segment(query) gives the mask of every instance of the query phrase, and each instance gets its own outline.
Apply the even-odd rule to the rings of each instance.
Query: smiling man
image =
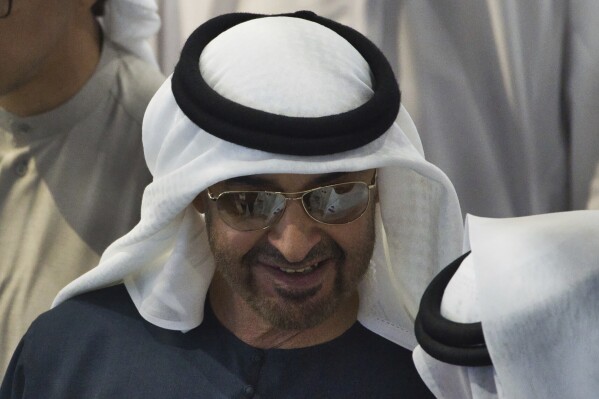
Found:
[[[371,171],[317,175],[260,175],[224,181],[213,186],[194,201],[196,208],[205,215],[209,241],[216,265],[216,272],[211,285],[210,300],[216,316],[230,330],[236,332],[243,341],[255,346],[289,348],[316,344],[328,341],[342,334],[355,322],[358,308],[357,285],[367,271],[374,247],[375,172]]]
[[[412,327],[422,292],[433,275],[460,253],[461,213],[453,187],[444,174],[424,159],[415,127],[400,101],[399,89],[387,60],[374,45],[358,32],[309,12],[272,16],[245,14],[222,15],[201,25],[188,39],[174,74],[154,96],[145,115],[143,129],[144,153],[154,181],[145,189],[140,224],[105,250],[98,267],[64,288],[55,301],[55,308],[38,318],[21,341],[1,389],[0,398],[126,397],[131,398],[430,398],[412,363],[411,351],[416,345]]]

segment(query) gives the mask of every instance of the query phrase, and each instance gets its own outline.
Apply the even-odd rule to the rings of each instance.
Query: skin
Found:
[[[10,112],[19,116],[29,116],[39,114],[53,109],[64,103],[79,91],[92,74],[100,59],[101,39],[100,28],[90,10],[95,0],[14,0],[11,15],[4,19],[0,19],[0,94],[0,106]]]
[[[268,229],[249,232],[238,231],[225,224],[220,217],[213,201],[209,200],[205,192],[199,195],[194,202],[196,209],[205,214],[211,248],[215,258],[216,270],[209,292],[210,303],[217,318],[242,341],[259,348],[296,348],[310,346],[329,341],[339,336],[356,322],[359,302],[357,286],[368,267],[374,246],[374,223],[375,193],[371,193],[371,199],[368,209],[361,217],[345,225],[326,225],[315,221],[306,214],[300,201],[289,201],[282,217]],[[265,190],[295,192],[330,184],[353,181],[372,182],[374,170],[358,172],[324,175],[272,174],[250,176],[251,181],[236,180],[221,182],[210,188],[212,195],[229,190]],[[317,263],[321,264],[310,273],[289,275],[280,271],[279,267],[300,269]]]

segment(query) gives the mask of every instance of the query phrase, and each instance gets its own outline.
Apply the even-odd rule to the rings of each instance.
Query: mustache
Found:
[[[242,264],[248,266],[255,263],[260,259],[267,260],[283,267],[291,267],[313,263],[326,259],[343,260],[345,257],[345,253],[341,247],[333,240],[322,240],[315,245],[301,261],[295,262],[289,262],[279,250],[267,242],[256,245],[245,254],[242,259]]]

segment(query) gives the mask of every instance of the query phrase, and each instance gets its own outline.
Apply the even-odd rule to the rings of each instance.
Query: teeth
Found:
[[[289,274],[302,273],[308,273],[320,266],[320,263],[319,263],[300,269],[280,268],[278,269],[282,271]]]

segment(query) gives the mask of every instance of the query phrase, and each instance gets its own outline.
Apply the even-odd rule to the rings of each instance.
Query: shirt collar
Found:
[[[58,107],[45,113],[27,117],[20,117],[0,108],[0,127],[15,136],[15,142],[25,142],[69,131],[82,120],[86,118],[98,105],[98,99],[102,99],[109,95],[115,82],[114,76],[118,65],[116,61],[118,54],[112,44],[105,40],[103,45],[99,63],[91,77],[84,85],[77,94]]]

